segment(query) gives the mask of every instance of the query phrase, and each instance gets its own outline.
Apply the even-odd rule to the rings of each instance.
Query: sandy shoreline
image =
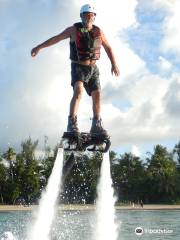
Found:
[[[180,210],[180,205],[158,205],[150,204],[152,205],[145,204],[143,207],[143,208],[138,205],[134,204],[136,205],[134,207],[130,205],[122,206],[116,206],[116,210]],[[58,205],[58,209],[60,210],[71,211],[82,211],[95,210],[96,207],[97,206],[88,204],[84,205],[69,204],[67,205]],[[0,205],[0,212],[19,211],[31,211],[36,209],[39,207],[36,205],[27,206],[17,205]]]

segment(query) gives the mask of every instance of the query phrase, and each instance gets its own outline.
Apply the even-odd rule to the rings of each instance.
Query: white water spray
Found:
[[[8,232],[4,232],[0,239],[3,240],[16,240],[11,232],[7,231]]]
[[[49,240],[49,235],[51,226],[55,212],[55,206],[59,191],[60,191],[61,180],[63,163],[63,149],[59,148],[57,154],[57,155],[51,175],[49,179],[48,184],[46,190],[43,194],[39,204],[39,209],[37,217],[37,219],[31,233],[30,240]]]
[[[114,207],[116,199],[114,196],[114,190],[112,186],[112,182],[110,170],[110,167],[109,152],[108,152],[104,154],[102,163],[101,167],[100,178],[97,188],[97,190],[98,196],[96,206],[96,226],[94,240],[117,240],[118,237],[117,228],[115,221],[115,207]]]

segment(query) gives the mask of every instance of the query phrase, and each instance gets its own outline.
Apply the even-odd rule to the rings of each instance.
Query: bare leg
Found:
[[[101,104],[101,94],[100,90],[96,90],[91,93],[93,105],[93,114],[94,118],[98,119],[100,118]]]
[[[96,90],[91,93],[93,104],[93,117],[92,124],[90,132],[93,133],[99,134],[103,134],[107,135],[107,131],[103,128],[102,124],[102,120],[100,115],[101,111],[101,93],[99,89],[97,90]]]
[[[77,114],[79,106],[80,101],[82,96],[83,90],[83,82],[79,81],[77,81],[74,86],[74,91],[73,96],[70,103],[70,113],[69,115],[73,117],[74,116]]]

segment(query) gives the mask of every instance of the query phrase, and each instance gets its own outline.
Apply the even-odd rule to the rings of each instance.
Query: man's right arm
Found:
[[[74,29],[73,25],[72,27],[70,27],[64,30],[64,31],[57,35],[40,44],[31,50],[31,56],[34,57],[35,57],[42,48],[45,48],[55,44],[62,40],[69,38],[72,34]]]

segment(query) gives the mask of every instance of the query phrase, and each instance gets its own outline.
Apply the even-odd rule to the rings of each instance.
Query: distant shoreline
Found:
[[[116,210],[152,210],[180,210],[180,205],[175,205],[151,204],[144,204],[143,208],[139,205],[135,204],[134,207],[131,205],[119,206],[115,206]],[[69,211],[82,211],[95,210],[96,206],[97,205],[85,204],[63,204],[62,205],[58,205],[58,210]],[[1,212],[20,211],[32,211],[38,208],[38,205],[22,206],[24,205],[0,205],[0,214]]]

